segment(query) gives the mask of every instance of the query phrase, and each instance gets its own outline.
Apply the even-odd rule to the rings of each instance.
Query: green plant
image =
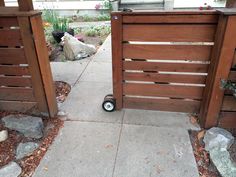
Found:
[[[98,36],[102,36],[110,34],[111,30],[112,29],[108,26],[97,26],[95,27],[94,26],[84,29],[84,33],[88,36],[93,37]]]
[[[110,12],[112,9],[112,5],[110,1],[111,0],[104,0],[103,2],[103,6],[104,8],[109,10]]]

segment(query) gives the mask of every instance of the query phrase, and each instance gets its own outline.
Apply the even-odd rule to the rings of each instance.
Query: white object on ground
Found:
[[[0,132],[0,142],[2,142],[6,140],[7,140],[8,136],[8,131],[7,130],[3,130],[1,131]]]
[[[69,60],[73,60],[80,59],[91,56],[93,54],[97,51],[96,50],[95,46],[83,43],[84,42],[81,42],[74,37],[68,33],[65,33],[64,37],[62,39],[63,43],[64,41],[64,46],[63,51],[64,49],[65,57]]]

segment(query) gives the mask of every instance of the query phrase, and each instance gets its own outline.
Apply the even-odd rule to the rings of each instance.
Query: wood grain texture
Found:
[[[232,64],[232,67],[236,68],[236,51],[235,49],[233,62]]]
[[[202,97],[203,89],[202,87],[188,86],[171,85],[165,84],[161,85],[159,84],[148,84],[128,83],[124,83],[123,90],[124,95],[144,96],[164,97],[182,98],[197,99],[201,99]]]
[[[124,61],[123,64],[123,69],[126,70],[133,70],[152,71],[160,71],[179,72],[187,72],[202,73],[206,73],[208,70],[208,65],[206,64],[200,64],[182,63],[163,63],[155,62],[131,61]]]
[[[0,20],[0,27],[17,27],[18,25],[17,18],[15,17],[1,17]]]
[[[175,99],[158,99],[144,98],[124,97],[124,108],[140,109],[151,110],[167,111],[178,112],[197,113],[199,112],[200,106],[200,101],[191,100]]]
[[[27,64],[27,61],[25,57],[24,49],[22,48],[0,48],[0,64],[12,64],[16,65],[21,64]]]
[[[214,40],[215,35],[216,25],[142,25],[136,24],[138,25],[123,25],[123,41],[141,41],[160,42],[213,42]]]
[[[219,126],[225,128],[235,128],[236,122],[236,112],[221,112],[220,115],[219,122]]]
[[[48,53],[43,27],[43,23],[41,17],[42,16],[35,16],[30,18],[32,30],[34,38],[35,45],[38,58],[39,67],[44,87],[44,91],[46,96],[47,104],[49,111],[49,113],[50,117],[54,117],[57,115],[58,109],[56,99],[56,95],[54,83],[50,66]]]
[[[0,76],[0,86],[11,86],[26,87],[31,87],[32,85],[31,78],[26,77],[14,76]]]
[[[0,0],[0,7],[4,7],[5,5],[5,1],[4,0]]]
[[[131,44],[123,44],[123,58],[140,59],[151,59],[172,60],[183,60],[202,61],[209,61],[211,52],[212,46],[188,45],[151,45]]]
[[[33,93],[33,89],[29,88],[23,88],[7,87],[0,87],[0,100],[11,101],[35,101],[35,98]]]
[[[22,11],[31,11],[35,8],[33,8],[33,4],[32,0],[17,0],[18,2],[19,10]]]
[[[196,75],[178,74],[179,75],[171,74],[167,74],[149,73],[140,73],[128,72],[124,72],[123,77],[125,81],[141,81],[154,82],[173,83],[179,83],[198,84],[205,84],[206,78],[206,76]]]
[[[123,17],[123,22],[124,24],[128,23],[137,24],[143,23],[154,24],[160,24],[158,23],[165,24],[174,23],[174,24],[178,23],[183,24],[189,24],[187,23],[194,24],[198,23],[202,24],[206,24],[213,23],[213,24],[218,22],[218,15],[185,15],[187,14],[182,15],[168,14],[166,15],[125,15]]]
[[[19,66],[15,65],[0,65],[0,75],[6,75],[17,76],[28,75],[30,74],[29,71],[28,67]]]
[[[18,46],[22,46],[22,41],[20,31],[19,29],[0,29],[0,46],[12,46],[10,47]]]
[[[113,84],[113,95],[116,100],[116,109],[119,110],[123,107],[123,95],[122,84],[123,80],[122,75],[122,32],[122,16],[119,14],[114,13],[111,17],[111,25],[112,31],[111,29],[112,39],[112,58]]]
[[[28,111],[37,106],[37,103],[35,102],[30,102],[14,101],[4,101],[0,100],[0,110],[5,111],[15,111],[24,113]]]
[[[40,71],[38,62],[38,58],[36,52],[35,46],[32,35],[31,25],[30,21],[28,17],[18,17],[18,20],[21,32],[24,48],[26,58],[29,65],[29,70],[31,75],[32,81],[33,90],[35,97],[36,101],[38,104],[38,108],[41,112],[48,113],[48,108],[45,93]]]
[[[224,96],[224,97],[221,110],[224,111],[236,111],[236,98],[232,96]]]

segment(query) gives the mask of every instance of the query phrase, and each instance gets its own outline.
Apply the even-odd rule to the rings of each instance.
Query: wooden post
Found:
[[[227,80],[232,64],[233,59],[236,46],[236,40],[232,40],[232,36],[236,36],[236,12],[231,12],[227,9],[221,11],[218,27],[216,35],[215,44],[212,53],[211,62],[209,70],[205,89],[200,114],[200,122],[202,127],[209,128],[217,125],[224,95],[224,91],[221,87],[221,80]]]
[[[34,10],[33,5],[33,4],[32,0],[18,0],[19,10],[22,11],[29,11]]]
[[[227,8],[236,8],[236,0],[227,0],[226,5]]]
[[[4,7],[5,5],[5,4],[4,0],[0,0],[0,7]]]
[[[35,45],[37,53],[39,66],[43,83],[46,96],[47,103],[49,111],[50,117],[55,117],[56,113],[57,115],[58,109],[56,99],[55,89],[51,70],[50,65],[48,54],[48,50],[47,50],[45,37],[43,28],[43,24],[42,20],[41,15],[37,15],[39,16],[34,16],[30,17],[32,31],[33,33]]]
[[[116,100],[116,109],[119,110],[123,107],[123,85],[122,64],[122,59],[123,55],[122,50],[122,16],[120,13],[114,12],[111,17],[112,35],[112,59],[113,79],[113,95]]]

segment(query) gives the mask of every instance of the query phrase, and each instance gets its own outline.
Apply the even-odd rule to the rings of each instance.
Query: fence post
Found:
[[[113,79],[113,95],[116,100],[116,109],[119,110],[123,107],[123,93],[122,89],[123,87],[122,82],[123,84],[122,65],[122,59],[123,55],[122,50],[122,38],[123,40],[122,33],[122,15],[119,13],[114,12],[111,17],[112,35],[112,59]]]
[[[4,0],[0,0],[0,7],[4,7],[5,5],[5,4]]]
[[[19,10],[22,11],[29,11],[34,10],[33,5],[33,4],[32,0],[18,0]]]
[[[222,104],[224,94],[224,90],[221,87],[221,80],[227,80],[229,74],[233,59],[236,46],[236,41],[231,38],[236,35],[236,12],[234,9],[228,10],[230,9],[223,9],[225,10],[219,11],[220,15],[217,31],[216,33],[215,44],[212,52],[211,63],[209,68],[207,80],[202,102],[200,114],[200,122],[202,127],[209,128],[217,125],[220,111]]]

